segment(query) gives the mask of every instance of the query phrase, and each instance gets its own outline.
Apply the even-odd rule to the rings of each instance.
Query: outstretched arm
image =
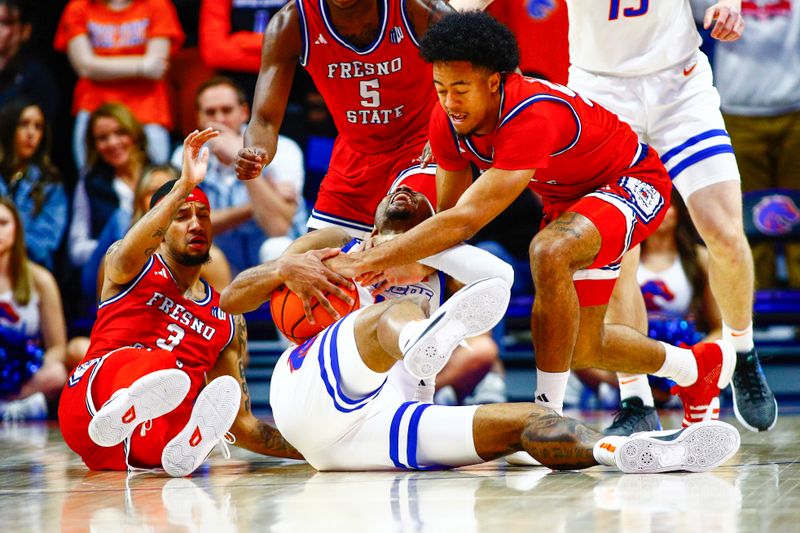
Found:
[[[113,286],[125,285],[135,277],[162,242],[167,229],[187,197],[196,186],[204,180],[208,159],[208,150],[202,148],[204,143],[216,136],[217,132],[209,128],[201,132],[195,131],[187,136],[184,143],[183,167],[181,176],[171,191],[152,209],[145,214],[128,232],[123,239],[113,244],[108,250],[105,260],[105,277],[103,289],[103,299],[113,295]]]
[[[275,155],[279,131],[287,104],[296,65],[302,49],[301,32],[299,17],[295,3],[291,0],[271,20],[265,32],[262,48],[261,64],[254,95],[253,113],[244,136],[244,148],[239,151],[236,160],[236,169],[238,178],[244,180],[253,179],[261,175],[262,169],[271,162]]]
[[[216,363],[208,375],[208,381],[223,375],[233,376],[240,383],[242,392],[242,399],[239,412],[231,428],[231,432],[236,439],[236,445],[254,452],[271,456],[298,459],[303,459],[302,455],[289,443],[285,440],[278,430],[259,419],[252,413],[251,398],[245,375],[244,362],[247,339],[246,323],[242,317],[237,315],[234,319],[235,323],[235,333],[233,341],[220,355]]]

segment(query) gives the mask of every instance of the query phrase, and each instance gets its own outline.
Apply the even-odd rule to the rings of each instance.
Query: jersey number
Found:
[[[160,348],[171,352],[181,341],[184,338],[185,334],[184,330],[176,324],[169,324],[166,329],[172,334],[165,339],[157,339],[156,345]]]
[[[380,95],[377,90],[379,87],[379,79],[372,79],[370,80],[365,80],[360,82],[360,95],[362,99],[360,103],[362,107],[371,108],[376,108],[380,106]]]
[[[640,4],[638,8],[631,8],[631,7],[623,9],[623,17],[636,17],[644,15],[648,11],[649,5],[649,0],[639,0]],[[619,18],[620,6],[620,0],[610,0],[609,20],[616,20]]]

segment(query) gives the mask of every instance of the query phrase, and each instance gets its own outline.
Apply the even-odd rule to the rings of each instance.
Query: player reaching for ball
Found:
[[[322,330],[320,334],[284,352],[273,373],[269,398],[280,433],[318,470],[362,470],[447,468],[478,463],[523,450],[553,469],[574,469],[603,464],[638,473],[678,470],[706,471],[723,463],[739,448],[739,433],[730,425],[716,421],[704,422],[670,434],[639,434],[632,437],[605,436],[536,404],[498,404],[475,406],[440,406],[412,399],[404,375],[428,383],[445,364],[460,341],[489,330],[503,317],[510,297],[511,268],[500,260],[465,244],[423,260],[424,266],[413,265],[383,273],[371,292],[360,289],[361,307]],[[339,228],[328,228],[302,236],[281,258],[241,273],[222,293],[222,308],[237,313],[257,307],[280,285],[302,284],[315,277],[324,280],[316,298],[329,291],[339,298],[349,298],[339,286],[349,282],[325,271],[323,260],[352,245],[349,237]],[[434,214],[425,197],[404,187],[386,196],[378,206],[372,238],[380,241],[393,238]],[[440,305],[447,283],[442,270],[462,281],[472,281]],[[429,275],[430,266],[439,270]]]
[[[208,159],[207,150],[200,147],[219,133],[210,129],[192,133],[185,139],[182,177],[164,184],[152,197],[151,210],[138,221],[121,240],[110,247],[105,259],[105,272],[97,318],[87,355],[71,374],[63,391],[59,408],[60,427],[67,445],[82,457],[85,464],[93,470],[118,470],[162,467],[172,476],[186,476],[195,470],[230,429],[238,445],[266,455],[301,458],[275,429],[255,418],[250,409],[250,400],[242,364],[246,343],[246,329],[242,318],[229,315],[219,309],[219,294],[199,276],[202,265],[208,261],[211,242],[210,210],[208,200],[197,186],[204,178]]]

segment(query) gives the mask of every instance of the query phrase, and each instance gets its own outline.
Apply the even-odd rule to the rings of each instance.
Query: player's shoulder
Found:
[[[264,41],[273,43],[271,49],[274,52],[286,51],[283,55],[299,55],[301,43],[301,20],[297,0],[289,0],[279,11],[272,16],[264,32]],[[279,45],[279,49],[274,48]]]

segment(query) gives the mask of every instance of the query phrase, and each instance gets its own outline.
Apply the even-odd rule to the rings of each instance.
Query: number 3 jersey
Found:
[[[119,294],[99,304],[97,318],[91,333],[89,349],[83,361],[95,359],[121,347],[131,346],[149,350],[161,349],[173,352],[185,371],[195,383],[203,378],[203,374],[215,364],[220,353],[232,340],[234,331],[233,317],[219,309],[219,295],[205,280],[201,280],[205,287],[206,296],[200,302],[183,297],[169,268],[159,254],[153,254],[139,275]]]
[[[307,69],[328,107],[339,133],[339,141],[343,141],[352,149],[365,154],[379,154],[392,152],[404,145],[424,144],[431,110],[436,100],[432,82],[431,66],[420,57],[417,39],[408,16],[406,0],[378,0],[379,30],[375,40],[365,48],[357,48],[338,33],[331,22],[329,9],[325,0],[297,0],[296,5],[300,16],[303,45],[300,62]]]

